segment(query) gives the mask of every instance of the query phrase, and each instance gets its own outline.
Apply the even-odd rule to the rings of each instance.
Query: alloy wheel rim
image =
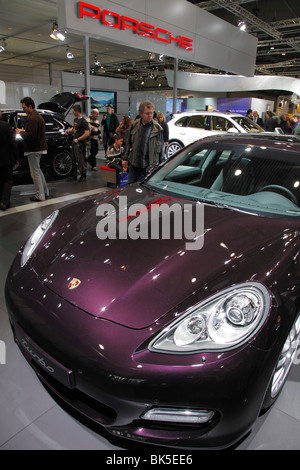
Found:
[[[292,366],[299,347],[300,337],[300,314],[292,326],[282,350],[274,372],[271,389],[271,395],[274,399],[279,393],[281,389],[284,384],[291,367]]]
[[[174,152],[175,153],[182,148],[179,144],[170,144],[168,148],[168,155],[169,157],[173,156]]]

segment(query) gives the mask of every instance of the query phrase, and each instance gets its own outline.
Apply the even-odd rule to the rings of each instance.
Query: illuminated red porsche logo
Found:
[[[139,22],[138,20],[125,16],[123,16],[118,13],[103,9],[101,11],[99,7],[91,4],[80,1],[79,4],[79,18],[90,17],[99,21],[104,25],[122,30],[128,29],[133,31],[135,34],[169,44],[174,43],[180,47],[188,51],[193,51],[193,39],[182,36],[173,37],[172,32],[166,30],[144,22]]]
[[[68,287],[69,290],[73,290],[77,288],[80,284],[82,282],[78,279],[74,278],[69,282]]]

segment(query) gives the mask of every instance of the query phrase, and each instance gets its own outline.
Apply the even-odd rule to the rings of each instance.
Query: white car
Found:
[[[169,143],[166,150],[167,157],[171,157],[176,152],[187,145],[199,139],[212,135],[225,134],[228,132],[239,133],[258,132],[262,132],[265,130],[249,118],[239,114],[231,113],[209,112],[204,111],[202,112],[185,112],[180,114],[176,114],[168,123],[169,131]]]

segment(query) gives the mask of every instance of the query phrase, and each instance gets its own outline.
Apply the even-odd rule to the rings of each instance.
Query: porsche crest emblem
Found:
[[[68,287],[69,290],[73,290],[77,288],[81,283],[82,282],[78,279],[74,278],[69,282]]]

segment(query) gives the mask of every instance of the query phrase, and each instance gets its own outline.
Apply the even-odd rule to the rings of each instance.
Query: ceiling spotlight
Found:
[[[73,53],[68,49],[66,49],[67,54],[67,58],[69,59],[73,59],[74,57]]]
[[[247,27],[247,25],[245,21],[240,21],[238,24],[238,28],[242,31],[246,31]]]
[[[0,52],[4,52],[7,44],[6,43],[4,39],[3,38],[2,43],[0,46]]]
[[[57,23],[53,23],[52,32],[51,30],[50,37],[55,40],[59,40],[64,41],[65,39],[65,35],[61,32],[58,29]]]

